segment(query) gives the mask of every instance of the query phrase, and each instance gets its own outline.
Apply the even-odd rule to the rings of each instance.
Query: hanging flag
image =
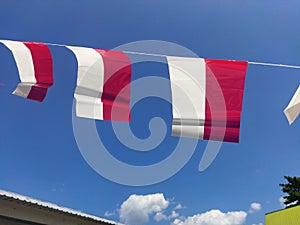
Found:
[[[239,142],[240,119],[241,115],[245,76],[248,63],[246,62],[221,60],[204,59],[200,58],[190,58],[167,56],[171,83],[172,97],[172,110],[173,114],[172,129],[172,135],[209,140],[225,141],[230,142]]]
[[[129,86],[131,78],[131,63],[129,58],[123,52],[79,47],[67,46],[74,54],[76,56],[78,64],[78,69],[77,86],[74,95],[76,102],[76,115],[80,117],[103,120],[130,121],[130,88]]]
[[[285,109],[284,112],[287,118],[290,125],[292,124],[300,113],[300,84],[297,90],[294,95],[289,104]]]
[[[19,83],[16,89],[13,94],[26,98],[42,102],[46,95],[48,88],[53,85],[53,78],[52,57],[49,49],[47,45],[42,43],[30,42],[24,42],[4,40],[0,40],[12,53],[14,57],[18,70],[21,83]]]

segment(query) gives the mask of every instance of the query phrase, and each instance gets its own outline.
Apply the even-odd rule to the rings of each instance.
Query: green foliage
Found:
[[[286,208],[298,205],[300,205],[300,177],[296,177],[284,176],[284,178],[289,182],[286,184],[279,184],[282,188],[282,190],[283,192],[288,194],[289,195],[282,197],[285,199],[284,204],[288,206]]]

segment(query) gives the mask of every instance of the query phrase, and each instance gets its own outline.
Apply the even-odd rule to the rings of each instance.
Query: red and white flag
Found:
[[[173,116],[172,129],[172,135],[209,140],[225,141],[230,142],[239,142],[240,119],[241,115],[245,76],[248,63],[237,61],[215,60],[199,58],[174,57],[168,56],[167,58],[169,69],[171,83]]]
[[[131,63],[129,58],[123,52],[80,47],[66,46],[75,54],[78,64],[77,86],[74,95],[76,102],[76,115],[80,117],[103,120],[130,121],[130,91],[131,69]]]
[[[300,84],[297,90],[294,95],[289,104],[284,111],[285,114],[287,118],[290,125],[294,122],[300,113]]]
[[[53,85],[53,78],[52,57],[49,49],[47,45],[43,43],[29,42],[24,42],[4,40],[0,40],[7,48],[9,48],[13,55],[17,66],[21,83],[19,83],[16,89],[13,94],[26,98],[42,102],[46,95],[48,88]]]

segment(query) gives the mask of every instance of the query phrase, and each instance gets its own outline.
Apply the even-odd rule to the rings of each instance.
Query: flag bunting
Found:
[[[300,68],[300,66],[253,62],[182,57],[134,52],[118,51],[44,43],[0,40],[13,54],[18,70],[20,81],[13,94],[36,101],[43,101],[49,88],[53,85],[53,69],[52,56],[48,47],[49,45],[65,47],[73,53],[77,61],[78,70],[77,75],[77,82],[74,96],[76,103],[76,115],[80,117],[101,120],[130,121],[130,86],[132,69],[131,60],[125,53],[166,57],[168,65],[172,97],[172,135],[200,139],[233,142],[239,142],[240,126],[245,78],[248,64],[252,64],[268,66],[277,66],[291,68]],[[300,111],[300,85],[290,103],[284,111],[290,124],[295,120]]]

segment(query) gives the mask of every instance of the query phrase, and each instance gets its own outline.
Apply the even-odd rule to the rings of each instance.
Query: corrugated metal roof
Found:
[[[6,200],[11,201],[15,201],[21,204],[28,204],[28,206],[36,206],[47,210],[56,211],[59,213],[65,213],[73,216],[77,216],[81,218],[95,221],[114,225],[123,225],[123,224],[105,219],[92,215],[84,213],[79,211],[64,207],[62,207],[52,203],[46,202],[36,199],[18,194],[11,192],[3,190],[0,190],[0,198]]]

